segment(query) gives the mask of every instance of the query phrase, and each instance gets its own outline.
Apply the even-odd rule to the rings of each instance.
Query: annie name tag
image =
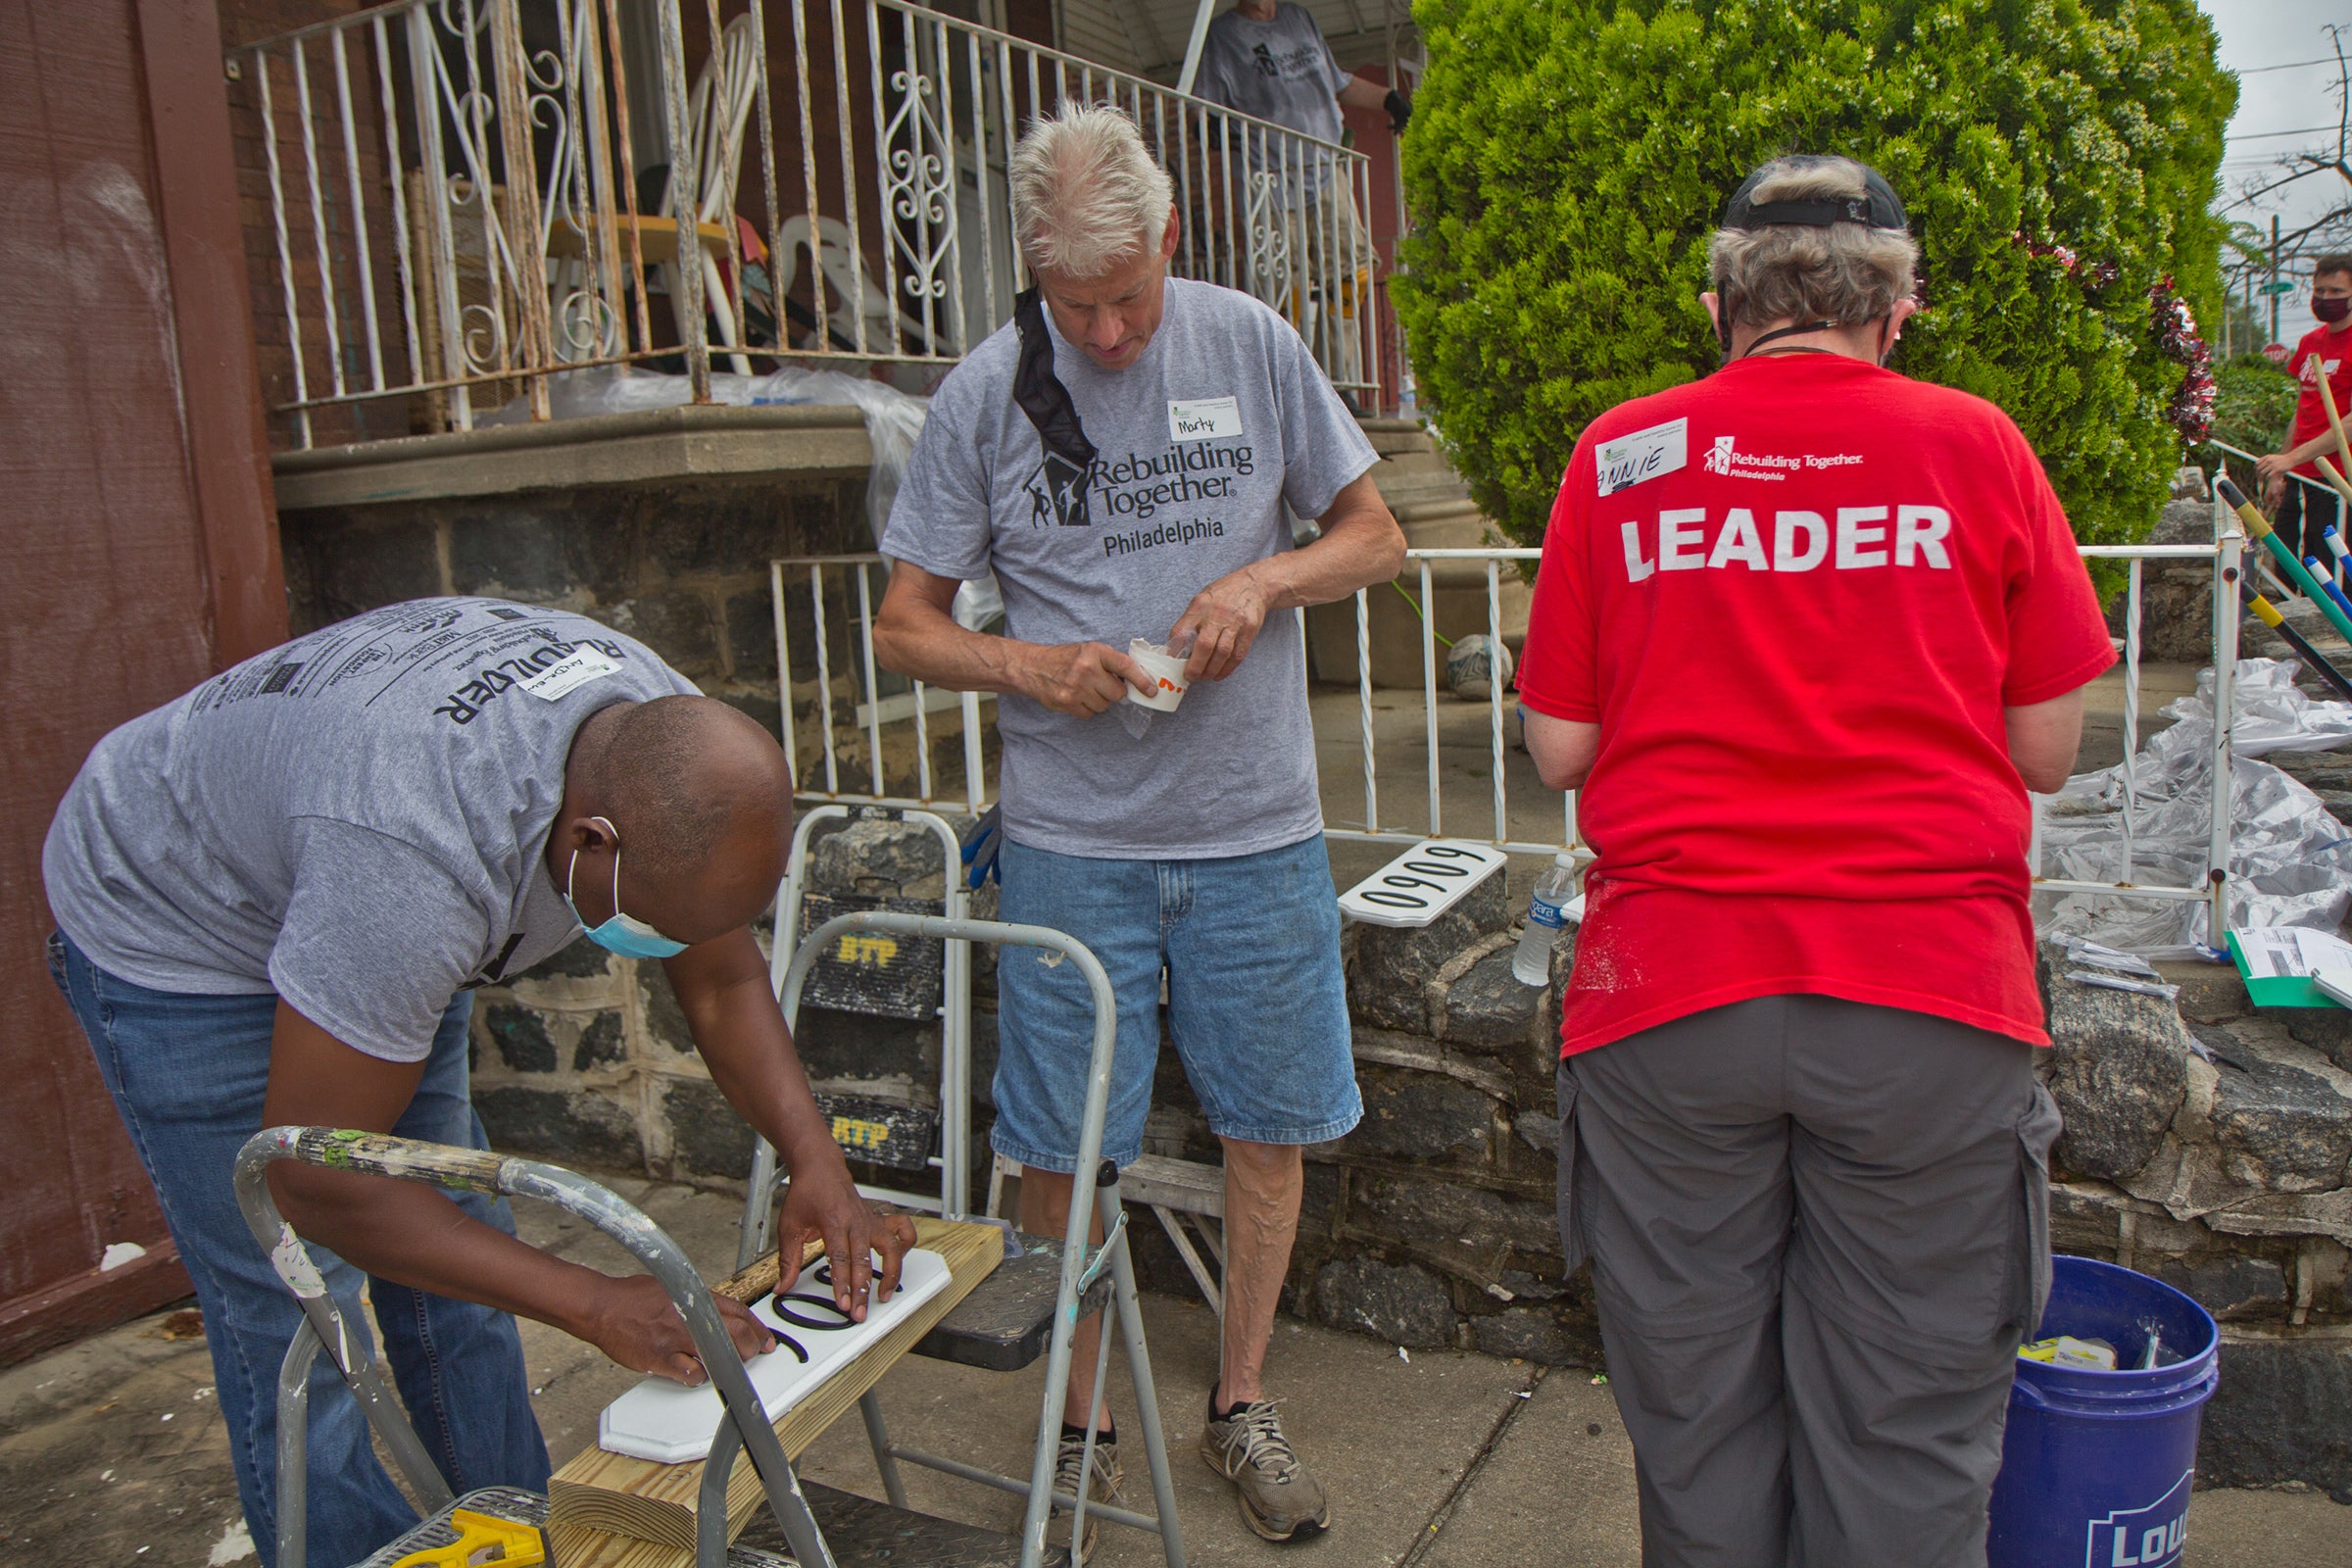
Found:
[[[1685,467],[1688,456],[1688,417],[1635,432],[1601,445],[1596,455],[1597,495],[1604,498],[1628,488]]]
[[[1171,400],[1167,406],[1171,440],[1178,443],[1234,437],[1243,434],[1237,397],[1230,396],[1210,399]]]

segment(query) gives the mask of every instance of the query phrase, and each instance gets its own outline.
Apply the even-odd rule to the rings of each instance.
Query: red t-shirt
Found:
[[[1599,726],[1597,758],[1578,800],[1579,826],[1596,854],[1562,1024],[1564,1054],[1597,1047],[1675,1017],[1759,996],[1806,992],[1932,1013],[2045,1045],[2029,905],[2029,802],[2007,749],[2004,709],[2051,700],[2097,676],[2116,657],[2065,516],[2034,453],[2010,419],[1989,403],[1841,356],[1804,354],[1740,360],[1700,382],[1624,404],[1592,422],[1578,445],[1548,524],[1518,687],[1530,710]]]
[[[2352,320],[2333,330],[2324,325],[2303,335],[2286,367],[2301,386],[2289,447],[2299,446],[2329,428],[2318,386],[2319,376],[2327,375],[2338,414],[2352,427]],[[2298,466],[2295,472],[2322,479],[2316,459]],[[2330,462],[2343,471],[2341,455],[2329,453]]]

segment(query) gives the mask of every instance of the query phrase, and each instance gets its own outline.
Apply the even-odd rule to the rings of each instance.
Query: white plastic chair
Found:
[[[679,223],[679,257],[691,246],[703,272],[705,302],[721,343],[732,349],[740,348],[739,300],[729,292],[716,259],[702,245],[699,224],[732,225],[737,185],[749,117],[756,99],[759,68],[751,16],[747,14],[724,25],[713,53],[695,81],[690,96],[689,148],[696,207],[692,215],[667,214]],[[673,303],[682,297],[674,262],[662,264],[664,285]],[[751,361],[740,352],[729,355],[731,368],[738,374],[752,374]]]
[[[828,330],[843,344],[858,345],[868,354],[896,354],[905,337],[925,338],[923,323],[901,309],[871,272],[860,273],[850,231],[840,220],[818,217],[813,225],[806,213],[788,218],[779,230],[780,254],[771,259],[777,297],[781,300],[797,280],[803,251],[810,253],[825,283]],[[865,326],[862,345],[857,328],[861,316]]]

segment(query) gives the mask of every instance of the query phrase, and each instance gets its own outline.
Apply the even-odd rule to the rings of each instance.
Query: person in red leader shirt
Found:
[[[2016,1348],[2037,1324],[2048,1287],[2047,1152],[2060,1123],[2031,1065],[2045,1037],[2028,898],[2029,790],[2055,791],[2074,763],[2086,684],[2116,658],[2066,518],[2027,440],[1993,405],[1882,368],[1911,312],[1917,250],[1892,188],[1852,160],[1787,157],[1748,176],[1710,243],[1714,314],[1727,364],[1705,380],[1627,403],[1592,422],[1569,464],[1546,533],[1520,678],[1527,743],[1547,785],[1580,789],[1579,821],[1596,855],[1564,1004],[1559,1213],[1570,1267],[1590,1257],[1612,1388],[1637,1452],[1645,1563],[1982,1565]]]
[[[2316,466],[2324,455],[2350,480],[2352,472],[2338,447],[2320,395],[2320,379],[2326,376],[2339,416],[2352,415],[2352,255],[2332,254],[2320,257],[2315,264],[2312,309],[2321,325],[2303,336],[2285,367],[2302,387],[2286,449],[2258,460],[2257,475],[2264,487],[2265,504],[2275,510],[2277,530],[2302,555],[2316,556],[2325,563],[2332,560],[2321,530],[2329,523],[2341,524],[2341,501]]]

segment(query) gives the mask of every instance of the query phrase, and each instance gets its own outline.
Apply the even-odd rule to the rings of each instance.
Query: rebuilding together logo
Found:
[[[1247,445],[1225,446],[1203,443],[1171,444],[1158,453],[1131,453],[1119,459],[1099,458],[1083,469],[1051,451],[1024,483],[1031,526],[1094,527],[1128,520],[1151,522],[1163,509],[1200,502],[1232,501],[1238,494],[1236,481],[1254,472],[1253,449]],[[1103,555],[1113,557],[1155,546],[1223,536],[1222,518],[1200,517],[1103,535]]]

